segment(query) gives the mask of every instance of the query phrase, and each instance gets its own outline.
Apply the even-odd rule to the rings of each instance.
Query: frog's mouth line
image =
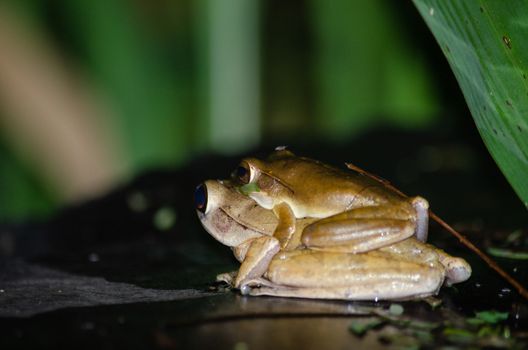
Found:
[[[219,242],[229,247],[243,243],[238,239],[233,239],[231,233],[239,231],[249,232],[246,230],[242,230],[243,226],[219,208],[216,209],[206,214],[198,212],[200,222],[206,231]],[[259,232],[248,230],[256,236],[261,235]]]
[[[244,221],[240,216],[237,218],[233,216],[227,211],[222,207],[218,207],[218,210],[222,212],[226,217],[228,219],[233,221],[240,226],[245,230],[250,230],[263,235],[271,236],[273,232],[268,232],[263,228],[259,228]],[[255,202],[254,205],[256,207],[259,205]],[[262,209],[265,210],[267,209]]]

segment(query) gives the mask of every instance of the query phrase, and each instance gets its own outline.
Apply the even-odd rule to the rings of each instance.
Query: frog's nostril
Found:
[[[194,198],[196,209],[203,213],[205,213],[207,206],[207,189],[205,184],[201,184],[196,187],[195,191]]]

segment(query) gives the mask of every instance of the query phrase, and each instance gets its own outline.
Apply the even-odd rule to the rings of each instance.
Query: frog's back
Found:
[[[402,200],[402,197],[392,191],[387,189],[379,182],[365,175],[356,172],[342,170],[309,158],[297,157],[284,157],[286,158],[274,160],[270,172],[282,180],[286,186],[290,187],[292,194],[292,201],[308,215],[324,216],[359,207],[383,204]]]

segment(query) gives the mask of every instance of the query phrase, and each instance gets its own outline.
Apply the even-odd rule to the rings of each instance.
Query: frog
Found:
[[[437,294],[442,285],[449,285],[466,281],[471,276],[471,267],[464,259],[452,256],[437,248],[414,237],[410,237],[395,243],[360,253],[315,249],[306,246],[302,241],[303,230],[318,218],[296,218],[295,229],[287,245],[282,247],[273,235],[280,221],[272,209],[263,208],[252,198],[240,192],[234,180],[207,180],[195,189],[196,212],[203,227],[216,240],[232,249],[235,257],[241,264],[238,271],[220,274],[217,279],[239,289],[243,295],[323,299],[356,300],[399,300],[418,299]],[[250,265],[258,267],[250,274],[244,267],[247,261],[251,261]],[[255,247],[261,248],[268,245],[274,249],[251,249]]]
[[[298,156],[284,147],[279,147],[264,160],[252,157],[243,159],[231,177],[247,190],[246,194],[262,207],[273,211],[279,220],[273,236],[277,238],[281,247],[286,247],[296,229],[296,219],[307,218],[315,219],[303,229],[302,242],[308,247],[327,251],[359,253],[377,249],[406,239],[412,236],[423,242],[427,241],[429,214],[428,216],[429,202],[420,196],[407,197],[385,186],[383,182],[365,174],[352,165],[348,164],[348,170],[342,170],[313,159]]]

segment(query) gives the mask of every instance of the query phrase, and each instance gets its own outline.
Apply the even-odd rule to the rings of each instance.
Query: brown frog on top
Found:
[[[278,149],[265,160],[250,158],[243,159],[236,172],[236,176],[242,184],[256,184],[248,195],[264,208],[273,210],[279,219],[279,224],[274,234],[284,247],[295,228],[295,218],[320,218],[304,230],[303,243],[312,248],[323,247],[327,250],[333,250],[357,253],[374,249],[405,239],[415,234],[420,241],[426,241],[428,228],[428,202],[420,197],[406,198],[387,188],[375,180],[358,172],[341,170],[312,159],[296,156],[286,149]]]
[[[219,275],[218,279],[223,280],[240,289],[243,294],[310,298],[360,300],[401,299],[418,298],[437,293],[443,283],[453,284],[466,280],[471,275],[471,267],[462,259],[453,257],[438,249],[411,237],[396,243],[362,253],[353,253],[308,249],[302,242],[303,230],[317,218],[295,219],[295,229],[287,243],[282,249],[273,235],[280,221],[272,210],[268,210],[260,206],[249,197],[241,194],[229,181],[208,180],[197,188],[195,195],[198,216],[205,229],[220,242],[232,248],[236,258],[242,263],[239,272]],[[275,249],[269,250],[251,248],[275,240]],[[256,262],[250,275],[238,276],[247,272],[243,265],[248,261]],[[237,280],[243,280],[243,283],[237,285]]]

